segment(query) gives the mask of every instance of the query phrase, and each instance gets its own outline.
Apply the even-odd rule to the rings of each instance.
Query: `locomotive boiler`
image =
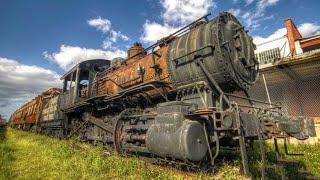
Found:
[[[220,149],[223,145],[240,147],[244,175],[249,174],[247,152],[249,141],[292,137],[302,140],[315,135],[313,121],[309,119],[290,117],[284,114],[279,106],[262,102],[251,98],[247,91],[255,82],[258,76],[258,63],[254,56],[254,45],[251,38],[237,19],[229,13],[222,13],[210,21],[206,15],[145,49],[137,42],[129,49],[127,59],[116,58],[111,61],[99,59],[84,61],[74,67],[62,77],[63,83],[63,90],[54,101],[56,107],[54,112],[60,111],[59,118],[46,118],[42,119],[47,134],[54,134],[58,130],[67,137],[78,136],[84,141],[95,142],[101,142],[108,146],[113,147],[119,154],[136,154],[160,161],[190,166],[214,165],[215,160],[219,154]],[[266,103],[267,107],[258,106]],[[59,126],[51,122],[59,122]],[[50,128],[51,125],[60,128]]]

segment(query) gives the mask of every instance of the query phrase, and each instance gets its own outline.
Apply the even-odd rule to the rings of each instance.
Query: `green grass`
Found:
[[[320,146],[319,144],[315,146],[311,146],[303,144],[298,146],[297,145],[289,147],[289,153],[300,153],[304,155],[302,156],[287,156],[288,159],[299,160],[300,162],[299,166],[305,168],[318,177],[320,177]]]
[[[108,152],[103,148],[90,145],[85,143],[81,143],[74,140],[60,140],[41,135],[16,130],[9,128],[5,131],[0,131],[0,179],[112,179],[178,179],[183,179],[187,178],[196,179],[222,179],[220,178],[234,179],[241,177],[237,166],[224,163],[215,174],[215,176],[201,172],[187,172],[168,167],[152,165],[136,157],[122,157],[112,152]]]
[[[136,157],[122,157],[112,152],[108,152],[101,146],[94,146],[74,140],[60,140],[42,135],[7,128],[7,130],[0,130],[0,179],[246,179],[239,174],[240,160],[239,153],[235,152],[223,153],[217,161],[214,173],[206,173],[200,170],[191,172],[170,167],[153,165]],[[291,147],[291,151],[305,153],[305,156],[290,157],[300,160],[300,166],[304,166],[314,174],[320,176],[319,172],[320,162],[320,145],[314,146],[308,146],[304,145]],[[258,174],[260,163],[255,154],[249,156],[254,158],[254,162],[250,166],[256,169],[252,174]],[[289,167],[287,172],[296,171]]]
[[[280,161],[283,167],[283,171],[288,179],[305,179],[309,177],[320,177],[320,144],[314,145],[299,144],[293,145],[289,145],[289,153],[292,155],[286,155],[284,147],[281,143],[283,141],[279,141],[279,146],[281,158],[285,161]],[[254,163],[249,164],[251,171],[252,175],[256,178],[261,178],[261,168],[262,164],[261,161],[259,144],[255,142],[254,146],[253,151],[249,152],[249,157],[251,162]],[[273,165],[277,158],[275,157],[277,156],[275,151],[274,144],[269,141],[263,145],[267,148],[266,152],[267,158],[267,165]],[[281,169],[279,166],[274,169],[268,169],[266,173],[270,179],[281,179],[280,173]]]

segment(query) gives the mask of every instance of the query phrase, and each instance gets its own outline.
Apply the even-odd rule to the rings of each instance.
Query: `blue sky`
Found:
[[[136,41],[140,41],[146,46],[163,36],[168,34],[196,18],[211,11],[213,17],[217,16],[219,12],[228,11],[236,15],[255,39],[260,41],[283,34],[284,21],[286,17],[291,17],[305,36],[312,35],[320,32],[319,12],[320,1],[316,0],[199,0],[192,1],[180,0],[141,0],[129,1],[119,0],[115,1],[109,0],[81,0],[77,1],[73,0],[41,0],[0,0],[0,7],[0,90],[0,114],[8,115],[19,106],[37,94],[51,86],[60,86],[59,76],[76,63],[88,58],[94,58],[98,57],[110,59],[117,56],[125,56],[127,48]]]

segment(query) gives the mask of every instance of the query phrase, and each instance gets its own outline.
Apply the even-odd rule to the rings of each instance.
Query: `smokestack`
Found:
[[[287,32],[287,36],[289,44],[291,56],[292,56],[296,55],[295,42],[297,40],[302,38],[301,34],[300,33],[297,28],[293,22],[291,18],[287,18],[285,21],[285,24]]]

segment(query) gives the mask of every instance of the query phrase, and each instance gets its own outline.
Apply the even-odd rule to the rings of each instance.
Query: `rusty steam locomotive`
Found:
[[[258,76],[258,63],[254,56],[254,45],[251,38],[234,16],[228,13],[222,13],[211,21],[205,16],[145,49],[137,42],[129,49],[127,59],[117,58],[111,61],[98,59],[83,61],[74,67],[62,77],[63,83],[63,89],[53,88],[39,96],[15,112],[10,119],[11,126],[24,129],[32,129],[47,134],[62,137],[77,136],[85,141],[101,142],[122,154],[136,154],[164,161],[196,166],[207,164],[213,164],[219,153],[220,148],[226,144],[232,145],[240,148],[244,174],[249,174],[246,149],[249,140],[260,140],[292,137],[302,140],[315,135],[314,125],[312,120],[290,117],[283,114],[278,105],[270,104],[263,108],[256,105],[263,102],[250,98],[247,91],[255,82]]]

